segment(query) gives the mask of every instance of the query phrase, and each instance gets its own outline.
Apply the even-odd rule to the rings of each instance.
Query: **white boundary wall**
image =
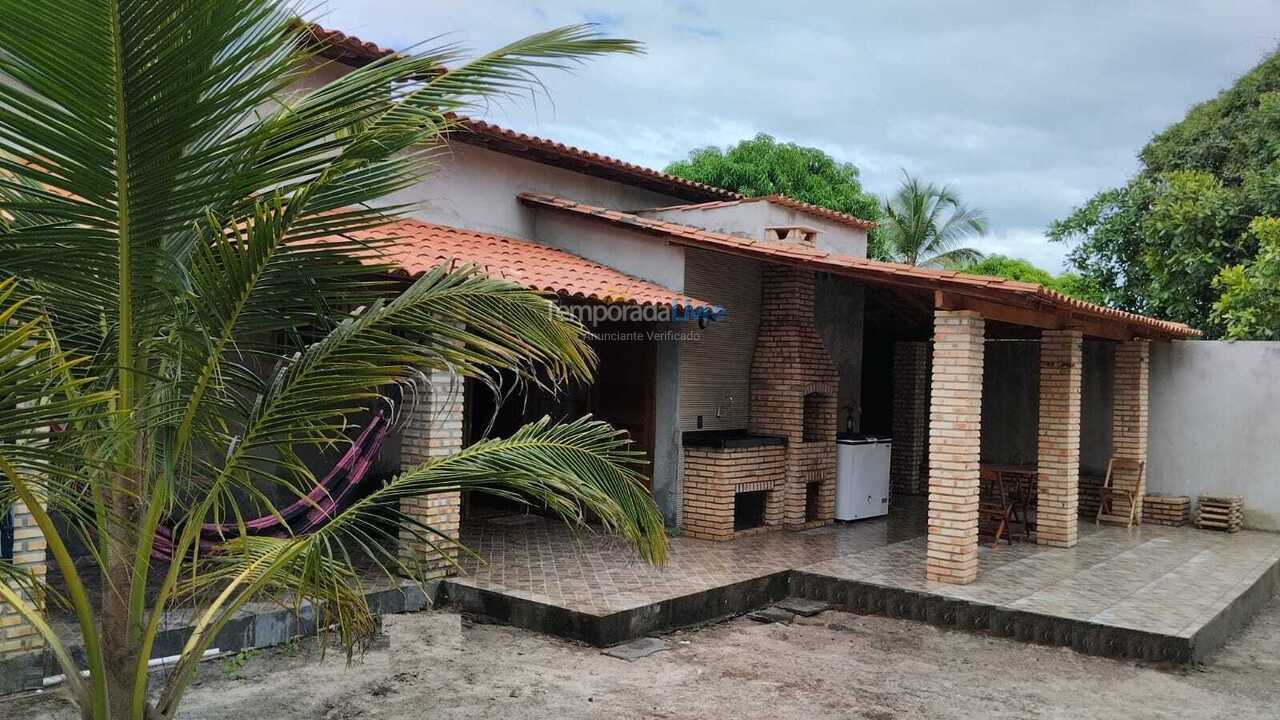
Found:
[[[1246,527],[1280,531],[1280,342],[1189,341],[1152,344],[1150,384],[1150,424],[1148,493],[1190,495],[1225,492],[1244,496]]]

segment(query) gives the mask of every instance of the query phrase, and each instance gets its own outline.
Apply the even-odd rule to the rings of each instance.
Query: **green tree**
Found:
[[[1226,315],[1213,309],[1229,284],[1214,282],[1224,268],[1249,265],[1259,251],[1259,236],[1250,230],[1254,218],[1280,216],[1280,53],[1274,53],[1213,99],[1193,107],[1182,120],[1155,136],[1139,153],[1139,172],[1125,186],[1100,192],[1068,216],[1052,224],[1048,233],[1053,240],[1077,243],[1070,260],[1098,301],[1123,309],[1167,317],[1193,325],[1214,338],[1226,332]],[[1247,299],[1239,294],[1232,303]]]
[[[1224,267],[1214,281],[1214,285],[1221,293],[1213,308],[1212,315],[1214,322],[1224,329],[1223,336],[1230,339],[1280,340],[1280,217],[1254,218],[1248,233],[1259,249],[1252,262]]]
[[[953,268],[980,260],[983,253],[960,244],[972,236],[985,234],[987,230],[986,218],[980,211],[963,205],[953,188],[924,182],[904,172],[899,189],[884,202],[882,228],[890,260],[912,265]]]
[[[542,504],[572,520],[592,515],[631,540],[648,560],[661,561],[666,548],[661,519],[642,485],[625,435],[589,418],[555,426],[546,420],[402,473],[309,535],[234,538],[210,550],[199,544],[201,525],[276,511],[272,496],[300,497],[317,482],[298,454],[348,443],[345,430],[368,405],[392,400],[391,389],[433,368],[476,377],[507,370],[550,390],[589,377],[595,364],[581,325],[537,293],[469,271],[428,273],[405,289],[392,282],[379,245],[336,239],[386,223],[399,208],[379,206],[378,199],[418,181],[452,116],[490,98],[539,86],[531,71],[573,65],[592,55],[639,50],[632,42],[599,37],[590,27],[569,27],[535,35],[470,61],[454,46],[387,57],[300,96],[290,91],[316,67],[283,0],[0,0],[0,265],[10,297],[0,299],[0,503],[26,501],[46,538],[83,640],[87,679],[38,610],[44,588],[5,562],[0,569],[27,591],[0,593],[44,636],[84,717],[96,720],[172,718],[201,656],[227,621],[256,596],[291,597],[316,605],[319,627],[335,626],[350,655],[376,632],[350,552],[396,575],[418,572],[396,557],[397,532],[431,545],[437,531],[398,511],[401,499],[474,487]],[[195,628],[178,661],[152,694],[147,663],[164,613],[179,603],[193,614]],[[92,549],[89,559],[104,580],[100,604],[93,604],[54,512]],[[162,523],[174,528],[173,561],[154,569],[158,588],[147,590],[156,531]],[[43,310],[27,322],[12,308]]]
[[[749,197],[778,194],[875,222],[880,216],[879,200],[862,189],[858,167],[850,163],[839,162],[821,150],[792,143],[779,143],[770,135],[760,134],[729,148],[706,147],[693,151],[687,159],[670,164],[666,169],[666,173],[740,193]],[[880,231],[873,229],[868,237],[868,256],[883,259],[887,257]]]
[[[1035,283],[1046,288],[1087,300],[1087,292],[1082,286],[1082,280],[1079,275],[1072,273],[1065,273],[1055,276],[1025,260],[996,254],[987,256],[980,260],[958,268],[961,272],[998,277],[1024,282]]]

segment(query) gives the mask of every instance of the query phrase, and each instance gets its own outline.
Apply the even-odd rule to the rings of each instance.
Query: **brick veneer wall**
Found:
[[[891,493],[895,495],[917,495],[922,492],[921,471],[926,456],[928,428],[929,376],[928,343],[900,341],[894,344],[893,367],[893,395],[892,438],[890,470]]]
[[[46,540],[24,503],[18,502],[13,506],[14,520],[14,541],[12,562],[16,568],[32,573],[42,582],[46,573]],[[40,650],[45,643],[34,628],[28,623],[6,602],[0,605],[0,660]]]
[[[784,266],[768,265],[763,272],[761,314],[755,353],[752,360],[749,428],[752,433],[783,436],[787,439],[787,478],[785,496],[784,525],[793,529],[830,523],[834,517],[838,372],[814,326],[814,297],[815,277],[813,272]],[[805,442],[805,395],[820,393],[820,401],[810,405],[817,411],[811,425],[811,435],[821,439]],[[817,517],[811,520],[805,516],[807,484],[819,482]]]
[[[1079,329],[1042,330],[1040,350],[1038,444],[1037,543],[1060,547],[1073,547],[1078,541],[1078,516],[1083,348],[1083,334]]]
[[[981,410],[983,375],[985,321],[976,312],[936,310],[930,415],[928,531],[926,575],[929,580],[960,584],[972,582],[977,575],[978,512]]]
[[[755,530],[734,532],[734,511],[735,497],[739,491],[767,490],[764,528],[777,528],[783,521],[783,497],[786,487],[786,447],[782,445],[724,449],[689,447],[684,450],[683,501],[682,521],[685,534],[692,537],[713,540],[726,540]]]
[[[1113,453],[1115,457],[1146,461],[1149,423],[1149,395],[1150,341],[1142,339],[1118,343],[1115,353],[1113,414]],[[1146,479],[1145,474],[1137,493],[1137,516],[1141,522],[1142,499],[1146,492]]]
[[[443,371],[431,371],[418,382],[416,404],[402,434],[401,445],[401,470],[406,470],[434,458],[445,457],[460,451],[463,444],[463,380]],[[433,539],[436,549],[402,531],[400,541],[400,557],[408,564],[419,567],[423,577],[453,574],[454,567],[450,560],[456,560],[458,549],[449,539],[456,540],[459,534],[461,514],[461,492],[453,491],[403,500],[400,510],[446,536]]]

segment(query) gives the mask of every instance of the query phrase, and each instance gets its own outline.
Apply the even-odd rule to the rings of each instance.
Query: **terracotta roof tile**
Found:
[[[804,202],[779,194],[761,196],[747,197],[735,200],[724,200],[653,208],[642,212],[651,212],[667,210],[709,210],[756,202],[768,202],[804,212],[835,222],[863,230],[868,230],[876,227],[877,223],[845,213]]]
[[[678,177],[639,165],[544,138],[504,128],[478,119],[454,116],[461,129],[450,137],[455,140],[486,147],[503,153],[529,157],[538,161],[563,167],[590,175],[618,181],[676,197],[695,201],[737,199],[742,197],[737,193]]]
[[[413,277],[446,263],[458,266],[473,264],[490,276],[506,279],[539,291],[585,300],[696,309],[715,307],[711,303],[693,298],[651,282],[633,277],[611,268],[562,250],[525,240],[407,219],[403,219],[372,230],[351,233],[356,239],[396,241],[379,257],[369,259],[381,262],[392,261]]]
[[[675,243],[710,249],[735,252],[766,261],[799,261],[816,270],[841,274],[872,283],[907,285],[919,288],[959,291],[977,288],[1006,301],[1044,304],[1085,315],[1113,321],[1169,336],[1187,337],[1200,335],[1198,331],[1184,324],[1149,317],[1086,302],[1032,283],[962,273],[825,253],[804,245],[745,241],[739,237],[675,223],[618,212],[603,215],[600,208],[553,196],[534,193],[520,193],[519,198],[525,204],[599,219],[664,237]]]
[[[318,48],[319,55],[353,67],[360,67],[395,54],[394,50],[383,48],[374,43],[365,41],[337,30],[327,29],[315,23],[304,23],[304,38]]]

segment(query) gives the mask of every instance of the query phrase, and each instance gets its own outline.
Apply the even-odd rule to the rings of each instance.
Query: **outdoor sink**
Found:
[[[786,438],[781,436],[761,435],[749,433],[745,430],[707,430],[687,432],[683,433],[682,440],[683,447],[693,447],[719,449],[732,449],[767,446],[786,444]]]

